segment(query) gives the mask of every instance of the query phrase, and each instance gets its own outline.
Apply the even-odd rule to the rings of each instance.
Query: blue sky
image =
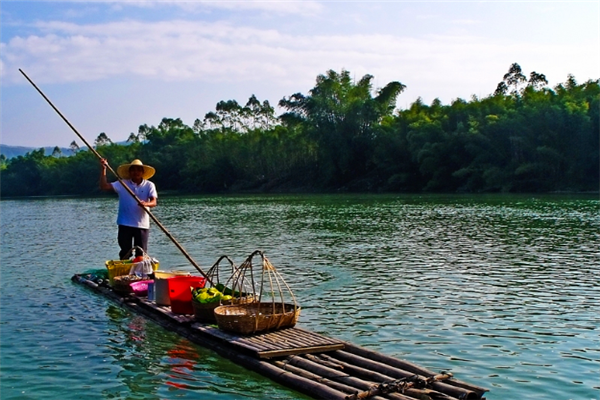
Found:
[[[520,2],[496,1],[264,1],[18,1],[4,0],[0,3],[1,31],[1,110],[0,143],[10,145],[67,147],[73,140],[82,143],[17,70],[22,69],[90,143],[103,131],[114,141],[123,141],[142,124],[157,125],[163,117],[180,118],[189,126],[215,108],[218,101],[234,99],[243,105],[251,95],[276,105],[280,99],[298,92],[308,94],[318,75],[330,70],[349,70],[358,80],[367,73],[374,76],[374,90],[396,80],[408,87],[398,98],[398,108],[408,108],[419,96],[428,105],[436,98],[448,105],[453,99],[490,96],[512,63],[518,62],[526,75],[533,71],[545,74],[551,87],[564,82],[570,73],[580,82],[600,78],[600,1],[551,1]]]

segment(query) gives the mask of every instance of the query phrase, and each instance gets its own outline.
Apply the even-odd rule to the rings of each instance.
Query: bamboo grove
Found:
[[[131,133],[127,144],[115,144],[102,132],[95,141],[95,149],[114,166],[139,158],[157,168],[154,180],[159,190],[183,193],[286,192],[520,192],[597,191],[599,181],[600,79],[579,84],[571,74],[564,83],[548,89],[545,75],[532,72],[527,79],[518,64],[513,64],[493,93],[485,98],[457,99],[445,106],[437,99],[427,106],[420,98],[404,110],[396,110],[396,101],[406,87],[399,81],[374,91],[370,74],[355,82],[348,71],[329,71],[317,77],[315,86],[307,94],[295,93],[279,101],[283,113],[277,116],[268,101],[261,102],[253,95],[244,106],[233,100],[219,102],[214,110],[189,126],[178,119],[165,118],[156,126],[141,125],[137,134]],[[58,148],[48,156],[42,149],[14,158],[1,160],[1,196],[62,195],[92,195],[98,193],[99,162],[89,150],[79,148],[74,140],[70,154],[62,154]]]

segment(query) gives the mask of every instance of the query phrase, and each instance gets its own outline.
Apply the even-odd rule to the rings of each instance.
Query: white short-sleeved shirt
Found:
[[[149,216],[119,181],[110,183],[119,197],[119,206],[117,218],[117,224],[127,226],[145,229],[149,229],[150,225],[150,220]],[[144,179],[139,185],[130,180],[122,180],[141,201],[148,201],[152,198],[158,198],[156,189],[154,183]]]

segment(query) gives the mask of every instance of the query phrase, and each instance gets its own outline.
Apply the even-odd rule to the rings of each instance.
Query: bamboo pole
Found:
[[[275,360],[271,362],[276,366],[284,370],[288,371],[297,375],[311,380],[327,386],[342,393],[352,393],[356,392],[356,388],[325,378],[308,370],[292,365],[283,361]],[[415,400],[413,399],[407,399],[410,400]]]
[[[345,342],[345,351],[352,354],[359,356],[406,371],[416,374],[426,376],[434,376],[436,373],[413,363],[403,360],[398,359],[361,347],[349,342]],[[458,380],[452,379],[444,383],[446,384],[474,392],[480,397],[489,390],[488,389]]]
[[[356,355],[343,350],[332,352],[330,356],[338,360],[342,361],[346,369],[351,370],[357,367],[363,369],[371,374],[379,373],[390,377],[386,379],[374,379],[381,382],[390,381],[397,379],[410,379],[415,376],[424,382],[427,382],[434,390],[456,398],[468,400],[476,400],[481,398],[481,394],[467,389],[451,385],[451,374],[445,375],[429,374],[423,375],[408,371],[390,364],[386,364]]]
[[[371,381],[366,381],[362,379],[326,365],[318,360],[314,361],[308,359],[304,357],[290,357],[286,360],[288,365],[294,366],[310,372],[314,374],[322,376],[327,380],[339,383],[348,387],[352,394],[346,395],[345,399],[348,399],[370,390],[377,384]],[[422,398],[421,394],[425,394],[425,390],[416,390],[410,393],[410,397],[400,393],[387,393],[388,398],[395,400],[414,400],[414,398]],[[369,399],[373,400],[384,399],[375,394]]]
[[[369,382],[381,382],[379,383],[373,383],[367,390],[360,392],[356,392],[346,397],[347,400],[371,399],[375,396],[384,394],[391,398],[396,399],[401,398],[404,394],[421,399],[423,394],[431,394],[435,393],[438,399],[456,399],[446,394],[424,388],[414,388],[415,384],[414,380],[408,380],[407,378],[420,379],[417,375],[410,375],[406,378],[396,380],[390,376],[368,369],[368,366],[363,367],[358,365],[354,365],[339,361],[334,358],[323,354],[321,361],[316,357],[308,355],[304,355],[305,358],[322,365],[329,367],[333,364],[342,369],[346,373],[356,378]],[[430,378],[431,381],[443,379],[448,379],[452,375],[440,375]]]
[[[116,176],[118,180],[128,192],[146,212],[149,216],[156,224],[176,246],[198,271],[211,285],[213,284],[211,280],[195,261],[171,234],[158,220],[150,211],[148,208],[142,206],[141,201],[130,188],[126,185],[118,174],[107,164],[107,168]],[[22,74],[55,111],[63,120],[94,154],[98,159],[102,160],[101,156],[74,127],[49,99],[25,73],[23,70],[19,69]]]
[[[318,375],[322,376],[327,379],[342,383],[351,387],[356,391],[361,390],[368,390],[372,385],[372,383],[367,382],[339,370],[328,367],[301,357],[288,357],[286,361],[289,365],[295,366],[311,372]]]

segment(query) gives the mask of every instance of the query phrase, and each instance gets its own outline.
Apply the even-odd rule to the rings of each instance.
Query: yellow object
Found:
[[[155,278],[158,279],[167,279],[172,277],[181,276],[190,276],[191,274],[190,272],[182,271],[161,271],[155,270]]]
[[[130,179],[129,172],[130,167],[135,166],[139,166],[143,167],[143,179],[150,179],[155,173],[155,168],[148,165],[144,165],[139,159],[136,159],[131,162],[132,163],[120,165],[117,170],[118,175],[123,179]]]
[[[114,285],[114,278],[118,276],[128,275],[134,263],[130,260],[106,260],[105,264],[108,270],[108,274],[111,287]],[[159,263],[152,263],[153,270],[157,271],[159,267]]]
[[[108,270],[109,281],[111,286],[114,286],[114,278],[118,276],[128,275],[130,270],[132,266],[132,262],[129,260],[109,260],[104,263]]]
[[[206,301],[209,297],[209,295],[205,292],[202,293],[197,297],[198,301],[202,302]]]

